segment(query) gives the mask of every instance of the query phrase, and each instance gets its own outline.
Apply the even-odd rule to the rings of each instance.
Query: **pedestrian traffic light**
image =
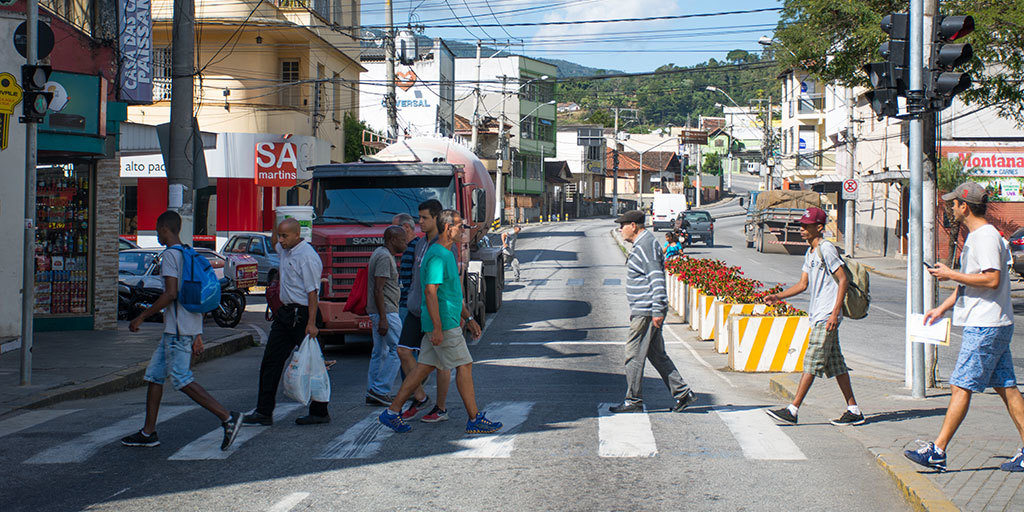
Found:
[[[45,115],[53,97],[53,93],[45,91],[45,85],[52,71],[51,67],[47,65],[22,65],[23,101],[23,110],[24,116],[19,119],[21,123],[42,123],[45,119]]]
[[[970,88],[973,80],[968,73],[955,71],[955,69],[970,62],[973,57],[973,47],[969,44],[949,44],[962,38],[974,31],[975,26],[973,16],[938,16],[935,21],[932,39],[932,51],[929,61],[929,73],[926,79],[926,95],[933,109],[940,110],[949,107],[954,96]]]

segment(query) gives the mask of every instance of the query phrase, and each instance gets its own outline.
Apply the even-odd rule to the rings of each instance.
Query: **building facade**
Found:
[[[836,152],[831,146],[826,133],[826,97],[834,97],[825,85],[813,79],[801,71],[789,70],[780,75],[782,87],[779,157],[775,167],[776,186],[786,182],[796,183],[826,175],[835,173],[836,161]]]
[[[455,64],[454,55],[445,43],[439,38],[432,41],[431,46],[420,49],[414,63],[406,65],[396,61],[396,96],[399,130],[401,135],[450,137],[454,134],[455,124],[454,96]],[[383,48],[365,47],[359,61],[367,71],[361,77],[363,83],[360,87],[359,118],[377,133],[386,133],[388,129],[387,109],[384,102],[387,86],[386,64]]]

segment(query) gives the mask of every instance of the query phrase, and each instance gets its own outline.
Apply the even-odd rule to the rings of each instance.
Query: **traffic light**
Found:
[[[932,39],[932,53],[929,60],[929,73],[926,77],[926,96],[933,109],[939,110],[949,107],[954,96],[970,88],[973,81],[968,73],[954,71],[955,69],[968,63],[973,57],[973,47],[969,44],[949,44],[962,38],[974,31],[975,26],[973,16],[938,16],[935,21]]]
[[[42,123],[45,119],[46,112],[53,98],[53,93],[45,91],[44,87],[52,71],[51,67],[47,65],[22,65],[23,101],[23,110],[24,116],[19,119],[21,123]]]
[[[891,38],[879,46],[879,53],[886,61],[866,64],[862,69],[869,77],[873,90],[868,92],[866,96],[879,119],[886,117],[896,117],[898,113],[898,96],[906,96],[909,83],[909,55],[908,51],[909,17],[906,13],[893,13],[883,17],[880,26]]]

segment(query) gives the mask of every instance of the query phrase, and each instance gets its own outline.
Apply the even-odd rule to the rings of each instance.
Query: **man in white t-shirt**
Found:
[[[178,284],[182,280],[184,255],[180,238],[181,218],[175,211],[166,211],[157,218],[156,227],[159,243],[168,248],[160,256],[160,274],[164,281],[164,292],[153,304],[130,323],[129,330],[136,333],[145,319],[163,310],[164,330],[159,346],[155,349],[143,379],[148,382],[145,423],[141,430],[122,439],[122,445],[134,447],[154,447],[160,444],[155,428],[165,380],[169,375],[174,386],[220,419],[224,432],[221,450],[226,450],[233,442],[242,423],[242,414],[229,411],[196,382],[190,369],[191,357],[203,352],[202,335],[203,314],[188,311],[178,303]]]
[[[847,409],[839,418],[829,421],[835,425],[859,425],[864,423],[864,418],[854,396],[847,368],[839,344],[838,328],[842,319],[842,305],[849,284],[843,262],[835,246],[822,237],[828,216],[821,208],[810,207],[800,219],[801,235],[810,245],[805,256],[800,281],[795,285],[779,293],[764,297],[767,303],[772,304],[810,289],[809,318],[812,327],[803,363],[803,374],[793,401],[789,406],[774,410],[766,410],[767,414],[777,420],[791,424],[797,424],[798,410],[816,377],[835,378],[847,404]]]
[[[923,466],[945,471],[947,445],[967,414],[972,394],[992,387],[1002,398],[1024,443],[1024,400],[1017,386],[1010,347],[1014,326],[1008,270],[1011,260],[1008,244],[995,227],[985,220],[988,196],[984,188],[973,182],[965,182],[952,192],[943,196],[943,200],[952,201],[953,216],[969,229],[961,254],[961,270],[957,272],[940,263],[928,271],[939,281],[951,280],[958,284],[957,288],[942,304],[926,313],[925,322],[931,323],[940,318],[949,310],[953,308],[953,324],[963,327],[962,343],[956,365],[950,376],[951,398],[940,433],[933,443],[922,443],[921,449],[904,451],[907,458]],[[1005,471],[1024,472],[1024,448],[999,467]]]

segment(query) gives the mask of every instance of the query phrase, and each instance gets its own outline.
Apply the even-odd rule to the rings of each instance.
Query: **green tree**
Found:
[[[360,157],[364,155],[364,149],[362,143],[362,132],[369,127],[350,113],[346,113],[343,120],[344,140],[344,162],[351,162],[358,161]]]
[[[599,109],[592,112],[586,119],[587,123],[599,124],[605,127],[610,127],[614,126],[614,118],[606,109]]]
[[[703,155],[702,172],[709,174],[718,175],[722,175],[722,163],[721,154],[710,152]]]
[[[859,70],[865,63],[882,60],[878,52],[879,45],[889,37],[879,28],[882,17],[888,13],[908,11],[908,0],[785,0],[775,35],[777,42],[769,50],[781,67],[803,69],[822,81],[867,85],[867,76]],[[995,107],[1000,115],[1024,126],[1024,89],[1020,85],[1024,80],[1024,9],[1024,0],[947,0],[940,3],[941,14],[968,14],[974,17],[978,29],[965,39],[972,44],[975,56],[968,69],[976,85],[959,96],[969,104]]]

